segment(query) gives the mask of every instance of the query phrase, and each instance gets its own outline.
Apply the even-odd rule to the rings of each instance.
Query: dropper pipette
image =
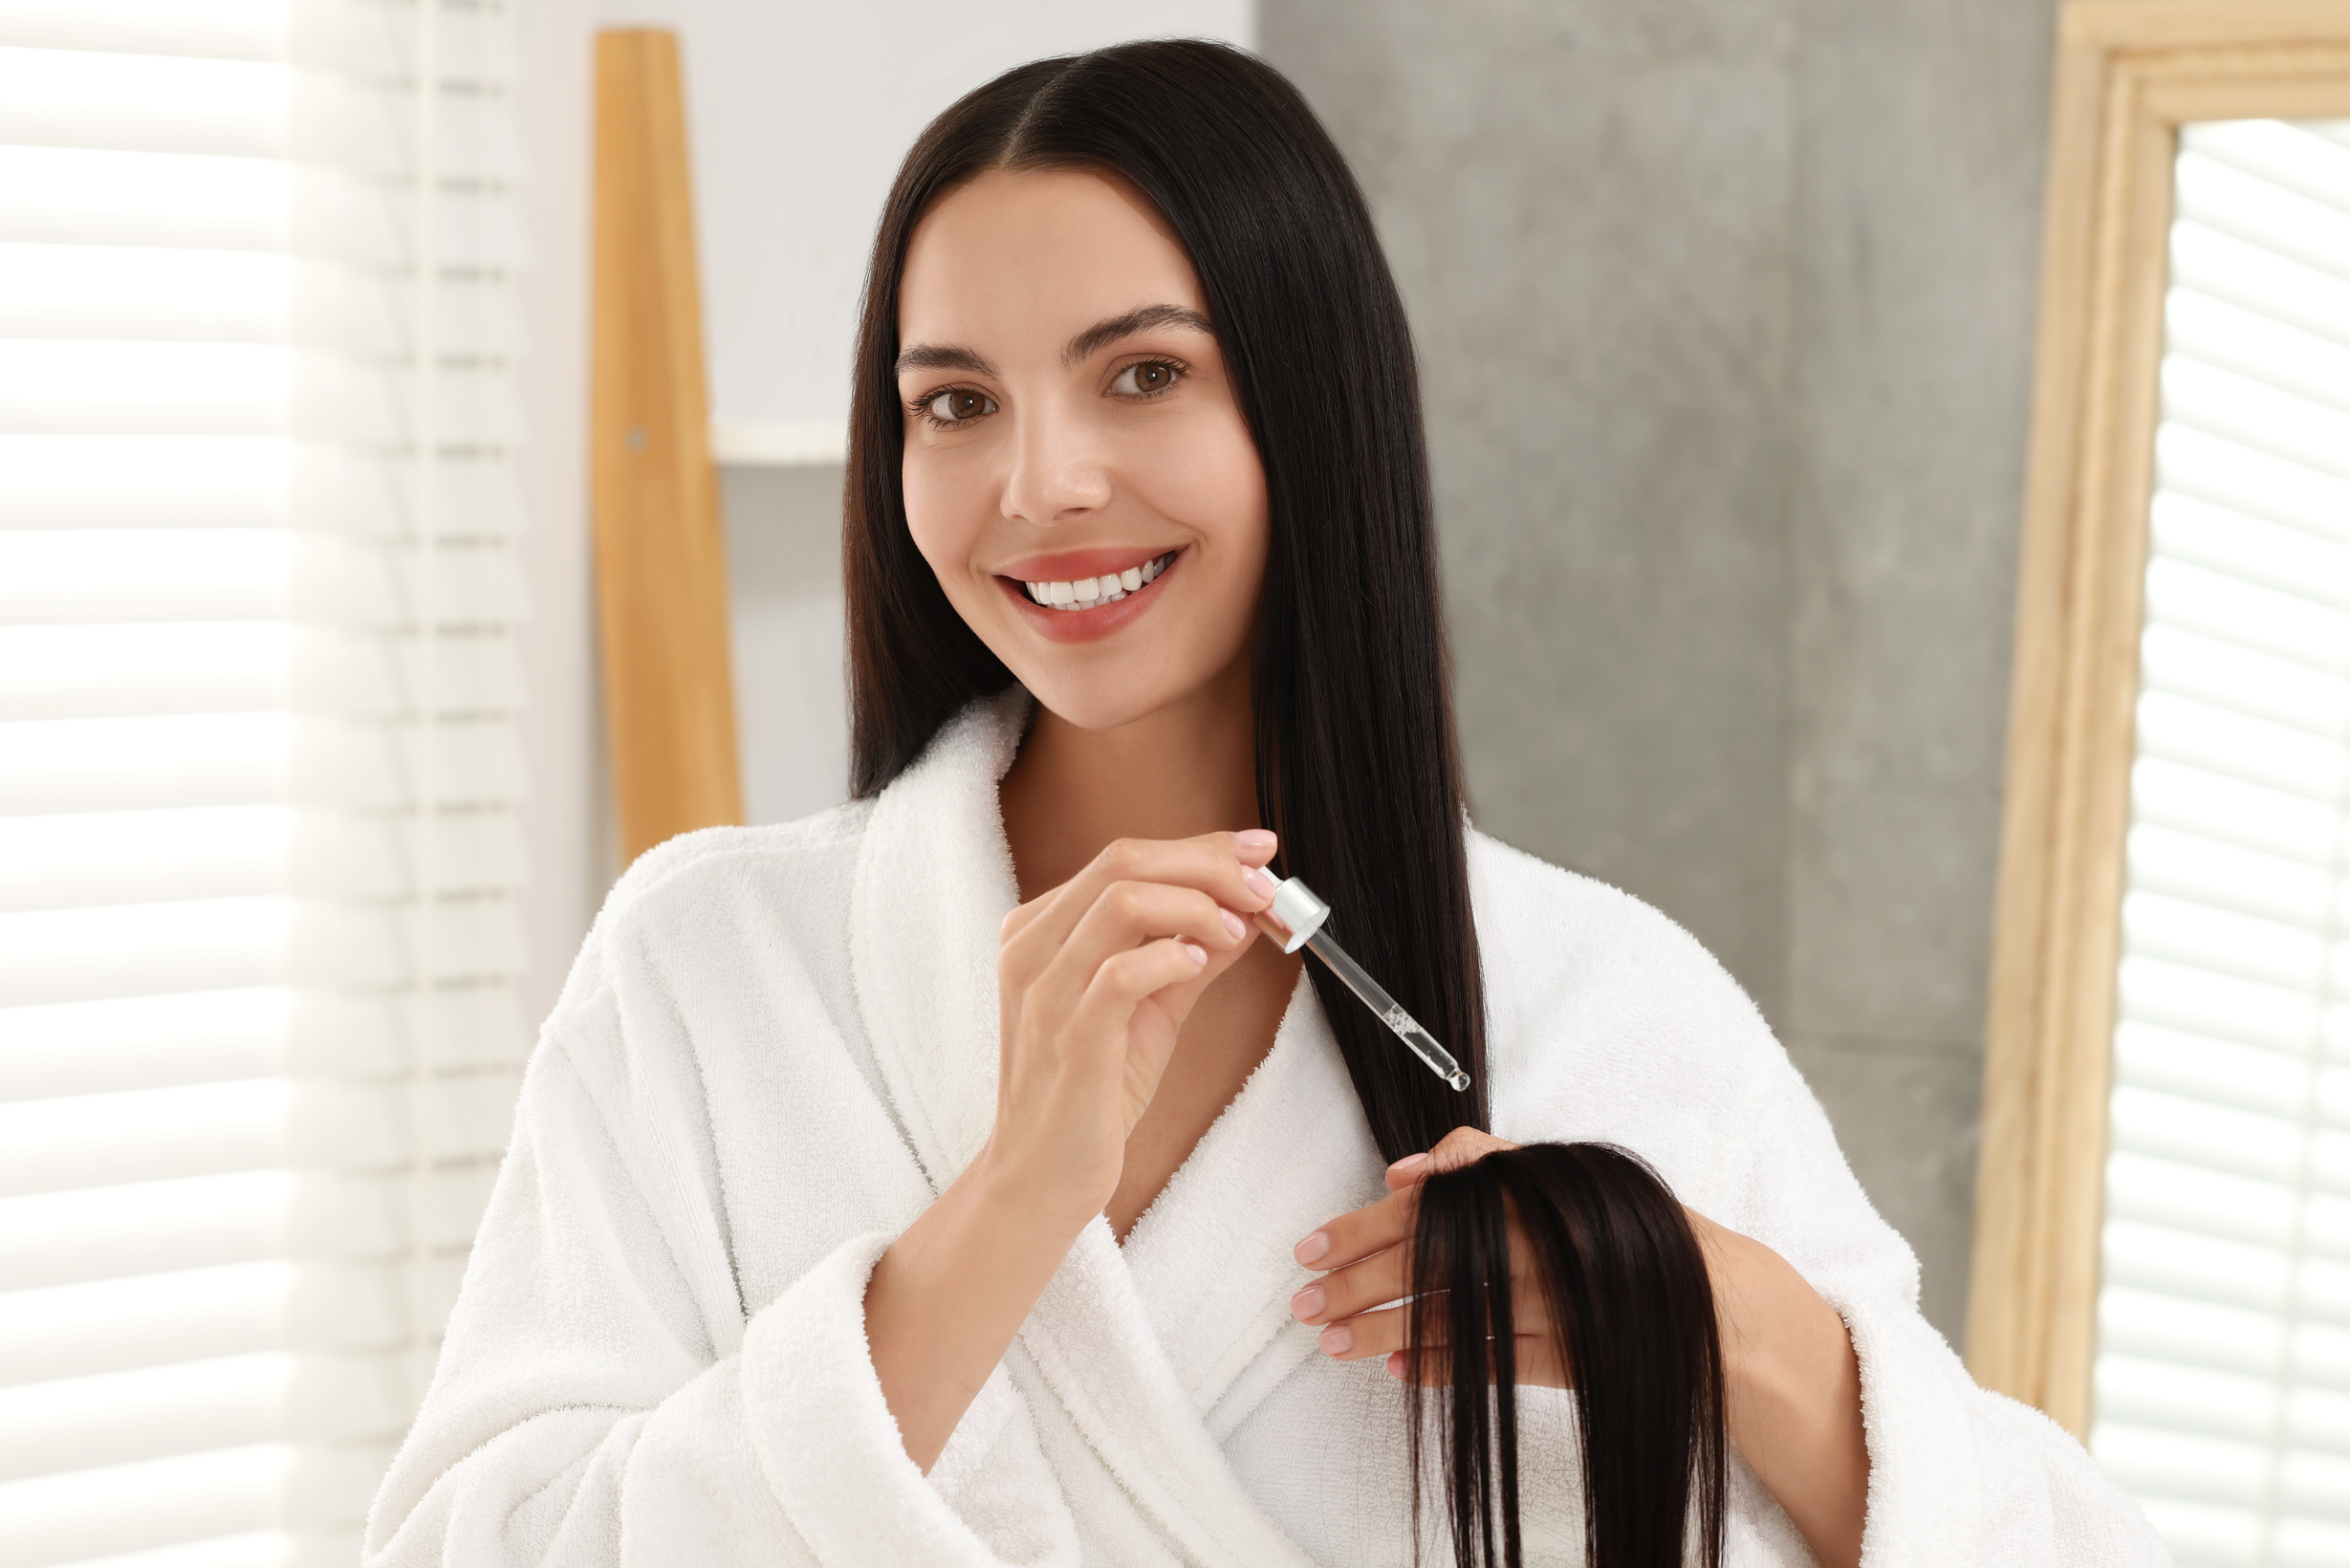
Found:
[[[1284,943],[1284,952],[1295,952],[1302,946],[1316,955],[1431,1071],[1457,1092],[1468,1089],[1471,1080],[1452,1056],[1400,1004],[1393,999],[1323,928],[1331,907],[1296,877],[1278,882],[1273,904],[1259,918],[1268,922],[1269,932]]]

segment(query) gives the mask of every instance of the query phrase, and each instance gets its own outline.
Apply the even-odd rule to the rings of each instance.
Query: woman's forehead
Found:
[[[1039,171],[990,170],[945,196],[925,214],[912,238],[900,292],[900,342],[954,343],[994,359],[1042,351],[1056,355],[1071,334],[1143,300],[1169,302],[1206,314],[1196,274],[1168,224],[1138,190],[1112,173],[1063,169]]]

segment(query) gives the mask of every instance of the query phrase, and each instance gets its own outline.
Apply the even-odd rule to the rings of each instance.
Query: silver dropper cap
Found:
[[[1331,912],[1330,905],[1298,879],[1293,878],[1277,883],[1273,904],[1265,913],[1288,934],[1283,938],[1285,953],[1294,953],[1317,932],[1327,921]]]

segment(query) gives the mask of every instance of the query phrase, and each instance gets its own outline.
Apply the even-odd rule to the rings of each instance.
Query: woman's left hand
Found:
[[[1343,1361],[1383,1357],[1391,1376],[1403,1377],[1408,1359],[1408,1309],[1397,1303],[1409,1294],[1409,1244],[1415,1231],[1419,1186],[1428,1176],[1471,1164],[1491,1152],[1519,1146],[1477,1129],[1462,1127],[1448,1134],[1431,1152],[1396,1162],[1386,1172],[1388,1197],[1333,1220],[1296,1245],[1297,1261],[1324,1275],[1294,1296],[1291,1310],[1301,1322],[1324,1325],[1319,1339],[1322,1352]],[[1515,1218],[1510,1221],[1512,1300],[1518,1383],[1571,1387],[1557,1351],[1545,1302]],[[1422,1382],[1440,1383],[1449,1380],[1438,1357],[1423,1357]]]
[[[1708,1263],[1723,1353],[1728,1435],[1827,1568],[1859,1563],[1870,1464],[1864,1436],[1857,1359],[1844,1320],[1783,1257],[1762,1243],[1721,1226],[1684,1207]],[[1329,1222],[1296,1245],[1297,1261],[1324,1275],[1294,1296],[1291,1310],[1301,1322],[1320,1324],[1323,1352],[1344,1361],[1384,1356],[1390,1376],[1405,1376],[1407,1311],[1398,1303],[1409,1291],[1408,1246],[1415,1231],[1419,1183],[1515,1144],[1472,1128],[1456,1128],[1426,1154],[1399,1161],[1386,1171],[1388,1197]],[[1569,1387],[1522,1234],[1514,1218],[1510,1221],[1512,1312],[1519,1383]],[[1422,1382],[1443,1383],[1450,1379],[1440,1356],[1423,1356]]]

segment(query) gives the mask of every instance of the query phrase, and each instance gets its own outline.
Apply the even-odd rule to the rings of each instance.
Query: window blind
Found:
[[[2091,1449],[2105,1469],[2141,1499],[2183,1566],[2350,1563],[2350,122],[2238,121],[2187,126],[2178,157],[2121,964]]]
[[[355,1561],[362,1512],[420,1394],[507,1127],[521,1050],[519,680],[514,280],[522,255],[510,16],[493,0],[0,0],[0,1568],[113,1560],[163,1568]]]

